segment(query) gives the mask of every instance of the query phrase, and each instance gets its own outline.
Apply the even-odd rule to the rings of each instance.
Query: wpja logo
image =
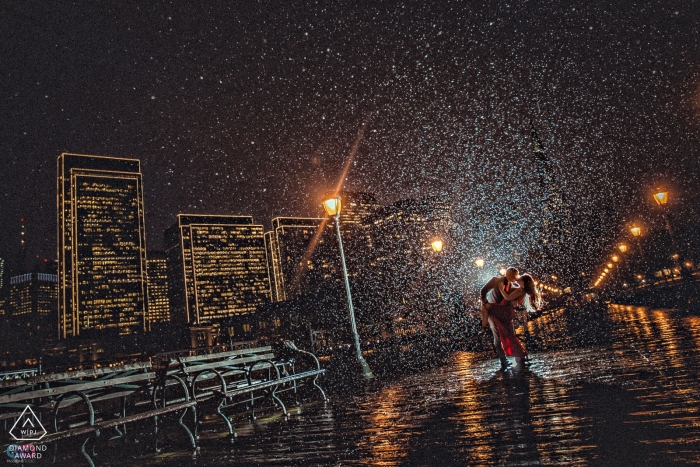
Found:
[[[27,406],[10,430],[10,434],[16,441],[40,441],[47,433],[40,421],[29,405]]]

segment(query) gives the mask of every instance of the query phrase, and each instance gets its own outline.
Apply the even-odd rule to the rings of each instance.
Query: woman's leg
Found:
[[[493,340],[494,350],[497,356],[500,360],[502,369],[505,369],[507,365],[507,361],[501,343],[497,328],[494,323],[494,318],[489,316],[488,319],[488,324],[490,328],[493,335]]]

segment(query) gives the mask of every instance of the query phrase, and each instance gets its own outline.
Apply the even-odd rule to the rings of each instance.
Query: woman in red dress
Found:
[[[541,296],[534,283],[534,279],[528,274],[523,274],[517,280],[518,288],[506,281],[499,281],[498,286],[501,300],[496,303],[488,303],[484,305],[488,315],[488,324],[494,336],[494,347],[501,362],[502,370],[507,367],[506,355],[515,357],[517,366],[521,366],[528,353],[515,334],[513,323],[516,307],[524,304],[526,309],[530,312],[536,312],[542,304]]]

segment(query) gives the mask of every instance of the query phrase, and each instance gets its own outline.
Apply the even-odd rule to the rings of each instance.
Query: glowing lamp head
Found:
[[[340,197],[336,197],[327,200],[323,202],[324,209],[329,216],[335,216],[340,214],[341,210],[341,201]]]
[[[479,258],[475,260],[474,263],[477,267],[482,268],[484,265],[484,260],[480,258]]]
[[[653,195],[653,196],[655,200],[658,205],[663,205],[667,204],[668,200],[668,193],[664,191],[658,190],[658,192]]]
[[[630,229],[630,231],[633,236],[638,237],[641,235],[641,228],[637,226],[635,226]]]
[[[431,246],[434,252],[441,252],[443,248],[443,244],[442,240],[438,239],[431,241]]]
[[[611,258],[614,263],[615,263],[619,261],[619,256],[615,255],[611,255],[613,256]]]
[[[613,264],[611,263],[607,263],[607,267],[611,269],[613,266]]]
[[[507,271],[505,268],[501,268],[500,267],[499,272],[502,276],[505,276]]]
[[[620,244],[618,247],[619,250],[623,253],[625,253],[627,250],[627,246],[624,244]]]
[[[607,274],[609,271],[609,269],[605,268],[604,270],[604,274],[605,272]]]

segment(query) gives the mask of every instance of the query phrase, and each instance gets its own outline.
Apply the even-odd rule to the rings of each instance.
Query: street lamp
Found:
[[[618,247],[621,253],[625,253],[627,250],[627,246],[624,244],[620,244]]]
[[[668,193],[665,191],[660,190],[662,189],[657,189],[658,192],[653,195],[653,196],[655,200],[658,205],[666,205],[668,201]]]
[[[664,191],[657,187],[657,192],[652,196],[658,205],[662,207],[662,215],[664,219],[668,233],[669,233],[674,250],[677,250],[677,248],[675,240],[666,208],[669,199],[668,192]]]
[[[443,248],[443,244],[442,240],[438,239],[431,241],[431,246],[434,252],[441,252]]]
[[[351,325],[352,330],[354,337],[355,347],[358,361],[362,368],[363,374],[366,379],[372,379],[373,375],[362,354],[359,337],[356,324],[347,270],[339,225],[339,219],[342,205],[340,196],[336,196],[323,202],[324,209],[329,216],[333,216],[335,221],[337,233],[346,291]]]
[[[479,258],[475,260],[474,263],[478,268],[482,268],[484,265],[484,260],[480,258]]]
[[[506,272],[507,272],[506,268],[500,268],[499,273],[503,276],[505,276]]]
[[[630,231],[635,238],[640,254],[642,261],[644,261],[644,256],[642,248],[641,243],[640,237],[642,233],[641,228],[638,226],[633,226],[630,230]]]
[[[612,261],[616,263],[617,262],[619,261],[619,256],[615,255],[612,255],[611,260],[612,258]]]

